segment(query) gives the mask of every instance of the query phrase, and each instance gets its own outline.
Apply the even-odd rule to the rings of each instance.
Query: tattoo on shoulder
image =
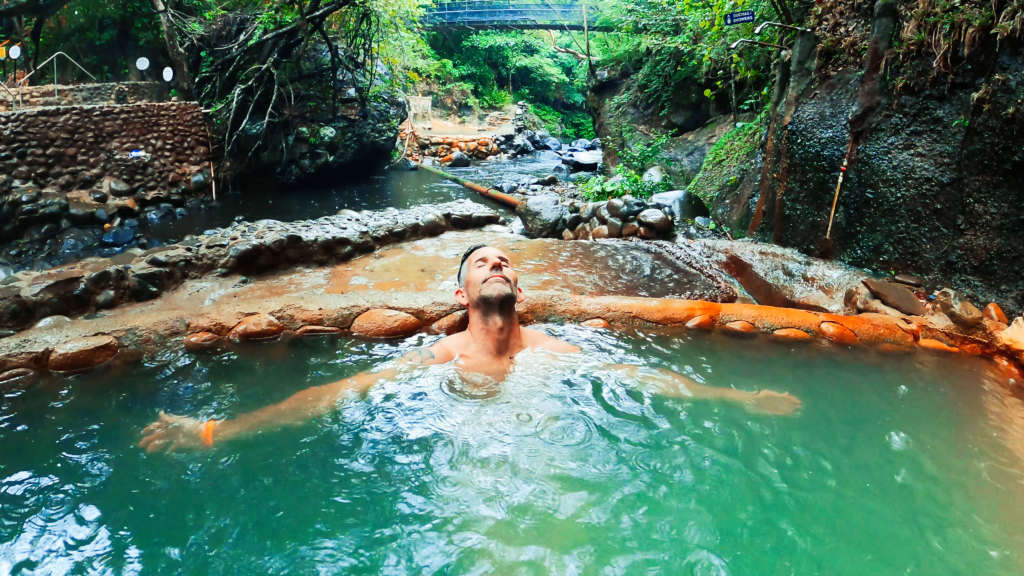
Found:
[[[409,363],[421,364],[435,358],[434,353],[427,347],[423,347],[414,350],[406,354],[403,359]]]

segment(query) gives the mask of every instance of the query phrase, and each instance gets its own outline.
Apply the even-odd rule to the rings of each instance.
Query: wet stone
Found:
[[[923,280],[919,277],[914,275],[908,274],[897,274],[893,279],[895,282],[917,288],[922,288],[924,284]]]
[[[926,309],[910,289],[903,285],[886,282],[871,278],[866,278],[862,282],[874,295],[887,305],[905,314],[918,316],[926,314]]]
[[[102,310],[112,308],[117,304],[117,295],[113,290],[107,289],[99,293],[94,302],[95,309]]]
[[[235,341],[258,340],[272,338],[277,336],[282,333],[284,329],[282,324],[274,317],[268,314],[262,313],[246,317],[232,329],[227,338]]]
[[[403,312],[386,309],[374,309],[365,312],[356,318],[351,326],[351,331],[358,336],[373,338],[392,338],[408,336],[418,331],[422,324],[416,317]]]
[[[983,317],[982,312],[966,299],[961,296],[954,290],[948,288],[944,288],[936,295],[935,302],[936,307],[956,324],[965,328],[972,328],[980,324]]]
[[[663,211],[655,209],[646,209],[637,216],[637,221],[642,225],[651,228],[656,231],[662,233],[669,231],[673,225],[672,221]]]
[[[117,341],[109,335],[103,335],[76,339],[55,347],[51,353],[48,362],[48,367],[51,371],[64,372],[78,371],[93,368],[110,360],[118,353],[119,347]]]
[[[1007,317],[998,304],[990,303],[983,309],[983,316],[989,320],[1003,324],[1008,324],[1009,322]]]

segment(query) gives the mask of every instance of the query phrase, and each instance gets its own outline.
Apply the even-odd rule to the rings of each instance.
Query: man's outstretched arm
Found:
[[[734,402],[742,405],[751,412],[773,415],[789,415],[798,410],[802,404],[800,400],[787,392],[781,393],[768,390],[763,390],[755,393],[742,391],[731,388],[712,387],[699,384],[691,379],[669,370],[659,368],[645,369],[633,365],[617,364],[608,367],[636,379],[654,392],[681,398],[723,400]]]
[[[398,374],[398,368],[390,368],[379,372],[371,373],[363,372],[337,382],[309,388],[301,391],[281,402],[231,419],[217,422],[207,432],[207,438],[204,442],[204,422],[190,417],[171,415],[161,412],[159,419],[145,428],[139,446],[151,453],[161,450],[171,452],[181,449],[206,448],[232,439],[244,437],[289,426],[301,425],[336,408],[340,400],[363,395],[375,384],[381,380],[392,379]],[[427,365],[441,363],[447,360],[437,358],[432,348],[420,348],[409,353],[399,360],[399,365]]]

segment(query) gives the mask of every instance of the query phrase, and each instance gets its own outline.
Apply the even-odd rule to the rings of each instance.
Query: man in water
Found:
[[[464,379],[502,382],[514,365],[516,356],[527,349],[544,350],[557,354],[576,354],[581,349],[519,324],[515,305],[524,299],[517,275],[507,255],[494,247],[478,245],[466,250],[457,275],[458,285],[454,299],[468,311],[468,330],[444,338],[431,346],[412,351],[399,361],[400,366],[424,366],[452,362]],[[159,420],[145,428],[140,445],[149,452],[190,448],[208,448],[226,441],[286,426],[298,425],[337,408],[339,401],[363,394],[379,381],[392,379],[399,374],[397,367],[373,373],[360,373],[344,380],[304,390],[277,404],[227,420],[203,422],[192,418],[161,413]],[[646,369],[628,365],[609,365],[608,369],[620,371],[656,392],[677,397],[696,399],[717,399],[740,403],[750,411],[784,416],[798,410],[802,402],[790,394],[767,391],[752,393],[733,389],[703,386],[686,377],[664,369]]]

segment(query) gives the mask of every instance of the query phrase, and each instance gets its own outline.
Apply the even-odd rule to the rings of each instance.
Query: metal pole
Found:
[[[58,99],[57,76],[57,63],[56,58],[53,59],[54,75],[54,99],[56,100]]]

